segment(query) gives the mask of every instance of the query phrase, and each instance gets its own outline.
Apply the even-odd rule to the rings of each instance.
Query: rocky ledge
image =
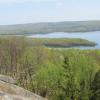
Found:
[[[16,82],[11,78],[9,76],[7,79],[7,76],[1,75],[0,76],[1,76],[0,79],[0,100],[45,100],[45,99],[31,92],[24,89],[13,84],[10,83]]]

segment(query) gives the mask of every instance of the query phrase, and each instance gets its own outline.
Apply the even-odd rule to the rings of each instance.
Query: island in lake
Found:
[[[90,47],[98,45],[94,42],[90,41],[89,41],[85,39],[73,38],[55,38],[57,39],[53,38],[40,38],[42,39],[38,38],[33,38],[35,39],[31,39],[31,43],[33,43],[33,45],[37,45],[40,44],[45,46],[48,47],[60,48],[73,47],[86,46],[90,46]]]

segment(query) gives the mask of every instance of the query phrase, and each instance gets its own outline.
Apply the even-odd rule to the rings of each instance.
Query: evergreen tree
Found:
[[[70,58],[66,57],[64,59],[64,66],[63,64],[64,72],[64,78],[66,83],[65,86],[62,87],[63,91],[65,92],[65,96],[64,100],[76,100],[76,90],[75,79],[74,74],[71,68],[69,59]]]
[[[93,92],[92,91],[93,94],[91,98],[91,100],[100,100],[100,70],[96,73],[92,86],[92,90]]]

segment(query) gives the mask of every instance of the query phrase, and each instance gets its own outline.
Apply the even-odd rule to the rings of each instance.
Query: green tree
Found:
[[[75,81],[75,77],[72,69],[70,65],[70,62],[68,57],[65,57],[64,60],[64,66],[63,64],[64,71],[64,75],[63,73],[65,81],[65,85],[62,85],[62,89],[63,89],[65,95],[63,100],[76,100],[77,96],[76,98],[77,92]]]
[[[92,94],[91,100],[100,100],[100,69],[96,74],[92,84],[92,90],[93,96]]]

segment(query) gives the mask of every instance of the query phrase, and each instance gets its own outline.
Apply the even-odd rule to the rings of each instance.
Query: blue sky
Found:
[[[100,20],[100,0],[0,0],[0,25],[11,24],[31,23],[42,22],[53,22],[64,21],[87,20]]]

